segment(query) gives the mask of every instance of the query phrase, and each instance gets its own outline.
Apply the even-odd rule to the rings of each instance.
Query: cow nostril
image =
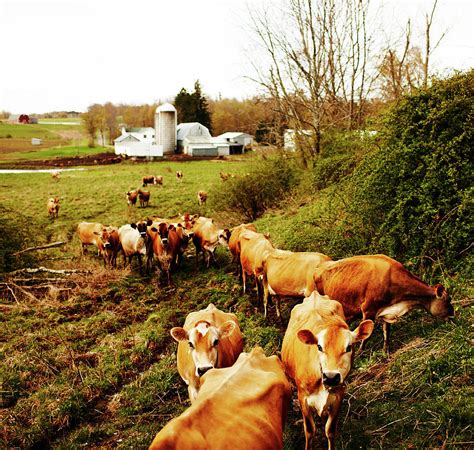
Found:
[[[323,383],[328,386],[335,386],[339,385],[341,381],[341,377],[339,373],[332,374],[323,373]]]
[[[201,376],[205,374],[206,372],[212,368],[212,366],[207,366],[205,367],[199,367],[197,370],[199,376]]]

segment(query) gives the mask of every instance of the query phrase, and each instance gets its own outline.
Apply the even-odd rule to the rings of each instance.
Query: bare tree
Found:
[[[263,49],[266,65],[254,64],[256,75],[253,79],[258,82],[275,101],[279,112],[284,118],[289,127],[298,130],[311,130],[313,137],[312,144],[309,149],[301,148],[300,153],[304,162],[321,152],[321,133],[323,129],[334,126],[352,129],[360,125],[363,117],[364,104],[373,82],[367,65],[371,55],[371,41],[367,26],[368,1],[356,0],[289,0],[277,10],[272,6],[275,15],[265,11],[251,12],[252,28]],[[283,22],[276,21],[276,16],[286,18]]]

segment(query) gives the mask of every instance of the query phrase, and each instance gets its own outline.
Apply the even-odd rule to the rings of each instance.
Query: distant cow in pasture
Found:
[[[52,170],[51,172],[51,176],[53,180],[59,181],[60,175],[60,171],[58,170]]]
[[[281,318],[280,303],[280,297],[304,297],[308,283],[312,281],[313,275],[315,271],[320,264],[327,261],[331,261],[331,258],[321,253],[313,252],[293,252],[280,250],[268,251],[263,257],[263,261],[264,315],[267,316],[267,307],[269,294],[271,294],[276,307],[277,316]]]
[[[183,178],[183,172],[181,171],[176,171],[176,178],[178,182],[182,182]]]
[[[131,190],[126,193],[127,202],[128,206],[132,206],[136,205],[138,197],[138,191],[136,190]]]
[[[314,291],[308,298],[293,308],[282,345],[281,357],[288,376],[294,380],[297,390],[303,420],[306,443],[305,449],[309,450],[316,433],[316,428],[313,416],[313,410],[326,421],[324,427],[329,450],[334,449],[336,425],[345,390],[345,380],[351,368],[353,357],[353,343],[366,340],[371,335],[374,325],[371,320],[364,320],[353,332],[349,329],[344,317],[343,309],[340,303]]]
[[[345,316],[349,321],[360,316],[364,319],[383,320],[384,344],[384,352],[389,355],[389,340],[390,324],[395,322],[402,316],[414,308],[423,308],[434,316],[445,319],[454,317],[454,309],[451,303],[449,295],[445,288],[440,284],[431,287],[416,276],[411,273],[399,262],[385,255],[363,255],[343,259],[338,261],[322,263],[316,270],[312,279],[307,288],[307,293],[315,289],[320,293],[338,300],[343,305]]]
[[[188,386],[189,397],[192,403],[196,400],[200,386],[200,379],[209,369],[216,368],[230,367],[237,359],[243,348],[243,340],[236,315],[224,312],[216,308],[213,304],[209,304],[207,308],[199,311],[188,314],[183,327],[175,327],[171,329],[171,336],[178,342],[177,361],[178,371],[182,379]]]
[[[151,225],[153,221],[149,220],[147,222],[143,221],[139,221],[138,223],[126,224],[119,228],[118,232],[123,254],[124,254],[124,266],[127,262],[127,258],[130,266],[131,266],[132,258],[136,255],[138,260],[140,273],[143,273],[142,268],[142,256],[147,256],[147,244],[148,238],[147,231],[147,227]]]
[[[201,206],[205,204],[207,200],[208,195],[206,191],[199,190],[197,194],[198,204]]]
[[[227,248],[230,237],[230,231],[227,229],[218,229],[211,218],[199,217],[196,221],[194,227],[193,235],[192,239],[196,249],[196,262],[198,265],[199,259],[199,254],[202,253],[207,266],[209,268],[211,260],[216,264],[215,253],[216,248],[220,244]]]
[[[60,205],[59,201],[59,197],[56,197],[48,199],[47,204],[47,211],[50,218],[58,218],[59,211]]]
[[[241,353],[236,362],[229,368],[212,369],[202,376],[199,395],[194,403],[178,417],[172,420],[158,433],[150,446],[150,450],[179,449],[226,449],[283,450],[283,431],[291,396],[291,390],[280,360],[275,355],[267,357],[259,346],[248,353]]]
[[[150,184],[155,185],[163,185],[163,176],[144,176],[142,179],[143,188]]]
[[[151,194],[149,191],[142,191],[140,188],[138,191],[138,195],[140,203],[140,206],[143,208],[148,206]]]

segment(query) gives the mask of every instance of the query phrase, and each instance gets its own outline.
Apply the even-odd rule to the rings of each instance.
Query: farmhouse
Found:
[[[131,156],[163,156],[161,149],[155,148],[155,129],[150,127],[144,128],[132,128],[127,131],[123,126],[121,136],[120,136],[114,140],[115,150],[116,154]]]

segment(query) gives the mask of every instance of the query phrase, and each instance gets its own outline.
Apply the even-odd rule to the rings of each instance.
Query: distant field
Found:
[[[51,130],[40,125],[28,125],[18,124],[0,123],[0,139],[25,139],[38,138],[46,140],[53,140],[58,138],[58,134],[51,132]]]
[[[38,120],[42,125],[44,121],[45,122],[63,122],[61,123],[67,122],[71,122],[71,124],[78,123],[76,122],[81,122],[81,118],[79,117],[77,118],[39,118]]]
[[[5,163],[12,163],[16,161],[26,161],[51,159],[61,157],[65,158],[92,155],[105,152],[113,152],[111,148],[99,147],[90,148],[87,146],[67,146],[48,148],[41,148],[41,146],[32,146],[30,142],[24,141],[24,146],[18,149],[11,149],[11,151],[2,148],[2,144],[0,141],[0,162]]]

